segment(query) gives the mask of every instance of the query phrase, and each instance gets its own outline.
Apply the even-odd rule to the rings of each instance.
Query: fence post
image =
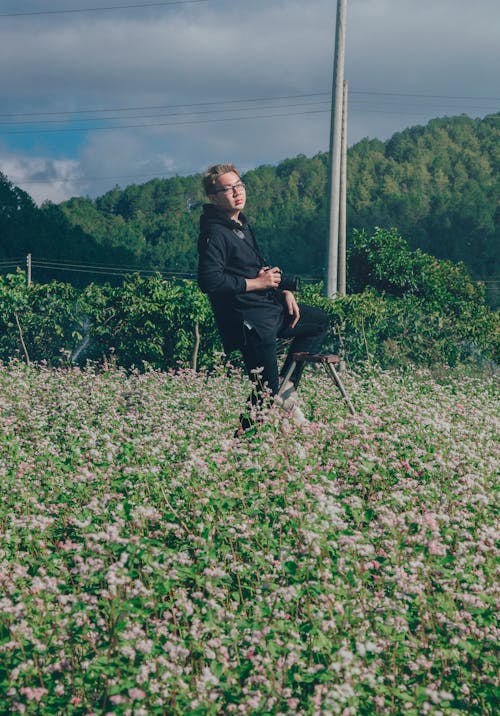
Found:
[[[32,263],[31,259],[32,259],[31,253],[30,252],[27,256],[27,285],[31,287],[32,279]]]

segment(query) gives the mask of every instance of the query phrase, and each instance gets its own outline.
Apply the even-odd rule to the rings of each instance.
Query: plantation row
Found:
[[[143,368],[144,364],[163,370],[184,366],[211,367],[217,362],[221,348],[208,300],[192,281],[165,281],[161,277],[143,278],[137,275],[118,286],[91,284],[81,290],[62,282],[27,286],[24,273],[0,277],[0,361],[19,356],[29,362],[84,364],[88,361],[107,362],[111,359],[121,366]],[[429,365],[438,362],[452,365],[469,358],[477,360],[499,360],[499,314],[486,306],[483,287],[473,283],[463,265],[438,260],[419,251],[410,251],[405,241],[393,232],[378,230],[371,236],[356,232],[350,252],[351,282],[357,292],[333,301],[323,298],[321,285],[303,285],[299,300],[322,306],[331,317],[331,336],[326,349],[340,351],[351,364],[366,360],[386,366],[414,363]]]

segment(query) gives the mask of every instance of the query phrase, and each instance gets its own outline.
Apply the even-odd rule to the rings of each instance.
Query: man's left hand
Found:
[[[287,310],[292,319],[290,326],[292,328],[296,326],[300,318],[300,310],[297,302],[294,295],[291,291],[285,290],[282,293]]]

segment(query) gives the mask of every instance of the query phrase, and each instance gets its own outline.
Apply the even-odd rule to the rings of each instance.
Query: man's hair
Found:
[[[229,172],[235,172],[240,178],[240,174],[233,163],[223,163],[221,164],[217,164],[210,166],[204,174],[203,181],[204,188],[207,195],[213,194],[215,190],[215,183],[220,176]]]

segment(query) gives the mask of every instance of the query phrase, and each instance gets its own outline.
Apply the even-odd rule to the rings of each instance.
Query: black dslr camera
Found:
[[[282,273],[281,281],[279,287],[282,290],[297,291],[299,288],[300,281],[298,276],[291,275],[287,275]]]

